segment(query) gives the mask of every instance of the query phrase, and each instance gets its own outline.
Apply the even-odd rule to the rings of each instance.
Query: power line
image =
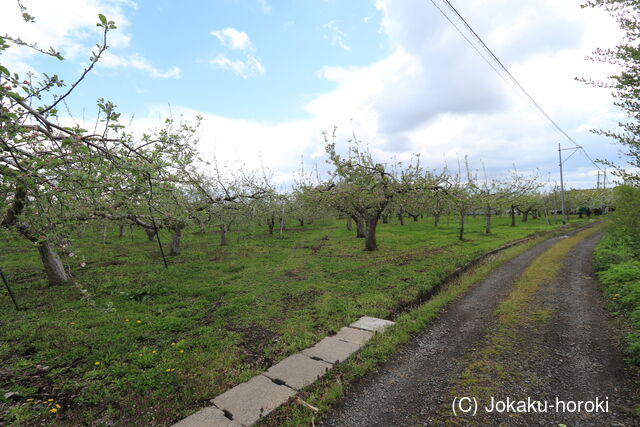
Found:
[[[506,74],[511,82],[521,91],[535,108],[539,112],[545,117],[552,126],[574,145],[581,150],[587,158],[597,169],[602,170],[592,159],[588,154],[585,149],[574,141],[550,116],[535,100],[513,75],[509,71],[499,58],[494,53],[449,0],[442,0],[464,25],[482,47],[484,50],[497,64]],[[487,59],[463,32],[458,28],[444,11],[436,4],[434,0],[430,0],[431,2],[447,20],[464,38],[485,61],[489,63]],[[489,64],[494,71],[506,82],[504,77],[493,64]]]
[[[511,90],[523,100],[528,107],[535,111],[532,105],[526,100],[521,92],[516,89],[513,85],[494,65],[478,48],[437,4],[434,0],[430,0],[431,2],[438,10],[443,16],[457,31],[478,54],[496,73]]]
[[[501,61],[485,43],[483,40],[469,24],[456,8],[451,3],[449,0],[442,0],[457,16],[490,56],[494,59],[500,68],[506,73],[509,78],[544,116],[550,123],[570,141],[575,145],[580,146],[549,116],[546,112],[533,98],[511,73]]]

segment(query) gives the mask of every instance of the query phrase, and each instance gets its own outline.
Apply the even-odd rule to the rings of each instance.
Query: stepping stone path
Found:
[[[345,360],[353,353],[359,349],[362,345],[340,340],[332,337],[327,337],[312,347],[302,351],[302,353],[316,360],[323,360],[328,362],[337,364]]]
[[[273,366],[263,374],[265,376],[276,382],[280,382],[289,387],[299,390],[311,384],[317,379],[325,374],[328,370],[332,368],[332,365],[321,360],[314,360],[302,354],[298,353],[285,359],[279,363]]]
[[[326,337],[315,345],[285,359],[261,374],[244,383],[238,385],[213,399],[214,405],[203,409],[177,423],[172,427],[233,427],[250,426],[297,394],[299,390],[310,385],[338,363],[343,361],[366,344],[376,332],[381,332],[395,322],[364,316],[348,327],[344,327],[334,336]]]

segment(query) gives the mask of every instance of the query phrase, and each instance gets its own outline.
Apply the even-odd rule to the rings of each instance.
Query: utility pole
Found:
[[[603,189],[607,190],[606,189],[606,167],[603,172]],[[607,214],[608,212],[608,204],[605,204],[604,208],[603,209],[603,214]]]
[[[562,166],[563,164],[561,152],[561,146],[559,142],[558,146],[559,160],[560,175],[561,195],[561,201],[562,221],[562,225],[566,224],[565,201],[565,196],[563,180],[563,170]]]
[[[563,225],[566,224],[567,218],[566,214],[565,193],[563,179],[563,163],[567,161],[576,151],[582,148],[581,146],[572,147],[562,149],[560,143],[558,145],[559,162],[560,174],[561,196],[562,210],[562,221]],[[562,155],[562,151],[566,150],[574,150],[563,162]]]
[[[600,170],[598,170],[597,181],[597,188],[599,191],[600,187]]]

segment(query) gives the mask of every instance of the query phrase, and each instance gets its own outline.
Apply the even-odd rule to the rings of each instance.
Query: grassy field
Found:
[[[182,255],[170,259],[170,269],[164,270],[157,246],[140,230],[119,239],[115,230],[85,233],[76,241],[77,255],[72,259],[77,285],[49,287],[44,280],[36,249],[21,240],[0,243],[0,264],[11,281],[18,299],[28,309],[16,313],[5,291],[0,296],[0,419],[10,425],[73,425],[90,423],[128,426],[167,425],[208,404],[208,400],[363,315],[388,318],[442,281],[451,271],[490,249],[539,231],[551,229],[541,218],[510,228],[508,217],[494,218],[494,234],[483,235],[483,217],[468,220],[466,242],[457,242],[456,221],[447,219],[436,230],[428,220],[378,226],[379,251],[371,254],[362,250],[363,243],[344,228],[344,222],[330,221],[288,229],[284,236],[268,236],[262,228],[236,242],[234,233],[231,246],[218,247],[217,234],[185,234]],[[6,392],[19,393],[7,400],[3,398]]]

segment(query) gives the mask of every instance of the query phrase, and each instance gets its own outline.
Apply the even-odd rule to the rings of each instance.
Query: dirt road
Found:
[[[640,421],[631,414],[638,401],[638,385],[625,370],[615,333],[605,312],[598,284],[591,271],[591,253],[601,233],[567,238],[566,249],[551,280],[541,278],[538,288],[525,282],[524,277],[538,277],[535,268],[544,268],[544,256],[554,259],[554,248],[562,245],[563,237],[555,237],[537,245],[502,265],[465,295],[447,308],[440,318],[417,336],[378,372],[355,385],[340,406],[322,420],[324,426],[472,425],[640,425]],[[461,401],[454,416],[452,401],[462,397],[470,397]],[[476,407],[476,416],[461,412]]]

